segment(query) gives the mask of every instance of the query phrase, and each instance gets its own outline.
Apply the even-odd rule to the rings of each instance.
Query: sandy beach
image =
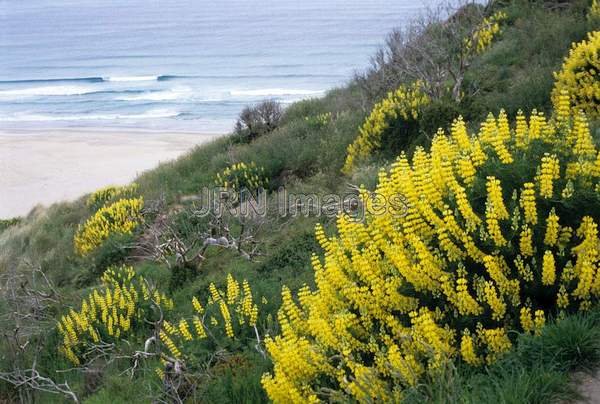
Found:
[[[100,187],[113,184],[125,184],[131,181],[140,173],[156,166],[161,162],[176,158],[194,146],[212,139],[218,135],[183,132],[171,133],[144,130],[90,129],[63,129],[16,131],[0,131],[0,219],[27,214],[37,204],[48,205],[56,202],[73,200]]]

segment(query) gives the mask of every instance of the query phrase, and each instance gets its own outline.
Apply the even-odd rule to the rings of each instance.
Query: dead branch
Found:
[[[421,15],[404,26],[393,31],[388,37],[384,45],[371,60],[371,67],[365,72],[355,77],[370,103],[381,98],[389,91],[396,89],[400,84],[419,81],[425,84],[423,90],[432,98],[439,99],[447,92],[450,82],[450,95],[456,102],[461,99],[462,84],[473,55],[465,49],[465,41],[470,40],[474,41],[478,27],[484,19],[487,8],[471,0],[463,0],[459,2],[445,2],[434,8],[429,8]]]
[[[63,383],[57,383],[50,378],[41,375],[35,368],[35,362],[34,367],[29,369],[23,370],[17,369],[11,372],[0,372],[0,379],[17,387],[20,388],[24,387],[32,390],[45,392],[55,394],[62,394],[74,401],[75,403],[79,403],[79,400],[76,394],[72,391],[67,382]]]

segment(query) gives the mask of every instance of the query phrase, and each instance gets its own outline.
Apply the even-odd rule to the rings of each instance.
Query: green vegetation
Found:
[[[0,232],[1,232],[8,228],[16,225],[20,223],[21,223],[22,219],[20,218],[12,218],[10,219],[6,219],[0,220]]]
[[[465,52],[465,65],[443,76],[435,86],[424,87],[430,100],[408,126],[398,112],[378,127],[377,144],[342,174],[349,146],[355,142],[376,105],[401,86],[411,86],[416,80],[384,58],[369,71],[319,99],[300,101],[281,111],[273,103],[245,110],[236,132],[195,148],[183,157],[140,175],[133,188],[110,188],[77,201],[34,210],[27,217],[0,222],[0,316],[4,326],[0,338],[0,401],[66,402],[74,394],[82,401],[91,403],[168,401],[252,403],[269,401],[260,379],[275,368],[265,346],[265,337],[281,335],[282,327],[278,309],[296,297],[303,284],[315,289],[312,253],[324,256],[314,235],[316,223],[321,223],[326,234],[336,234],[336,218],[312,215],[276,215],[277,189],[283,185],[289,194],[358,194],[357,186],[375,189],[381,168],[389,169],[399,150],[411,157],[419,146],[429,147],[439,126],[449,133],[453,120],[462,114],[471,134],[491,111],[496,117],[503,107],[512,123],[520,109],[528,116],[534,108],[550,119],[555,72],[560,70],[573,42],[580,42],[598,27],[598,18],[588,15],[592,1],[580,0],[570,2],[513,0],[492,2],[488,7],[470,6],[455,15],[456,39],[443,54],[431,40],[429,51],[441,56],[464,46],[477,51]],[[428,372],[402,393],[406,402],[548,402],[576,397],[570,382],[573,371],[592,370],[600,360],[600,322],[597,307],[576,315],[546,310],[546,326],[538,330],[539,335],[530,335],[512,323],[508,332],[513,348],[492,364],[473,368],[460,360],[444,362],[437,372]],[[168,301],[168,311],[154,299],[128,297],[114,305],[116,316],[127,314],[125,335],[109,335],[108,318],[96,321],[103,335],[100,346],[89,333],[73,342],[81,369],[64,354],[65,338],[56,324],[72,317],[71,310],[88,315],[81,303],[97,289],[114,297],[115,285],[108,287],[102,278],[108,267],[121,268],[122,263],[134,268],[137,290],[160,290],[160,302]],[[268,183],[268,214],[264,218],[241,214],[239,205],[221,201],[230,209],[221,216],[196,214],[204,201],[200,190],[234,174],[236,183]],[[131,198],[143,198],[144,210],[135,208],[136,227],[129,232],[110,234],[103,228],[94,233],[93,247],[83,255],[77,254],[74,241],[80,228],[109,206],[119,206]],[[242,286],[246,279],[258,310],[255,321],[241,300],[225,304],[233,287],[228,274]],[[485,168],[487,174],[510,179],[518,172],[535,173],[539,160],[520,159],[514,172],[495,162]],[[596,221],[598,204],[593,189],[576,193],[571,208],[586,207]],[[482,33],[482,19],[501,11],[503,16],[489,43]],[[193,329],[194,316],[201,318],[208,338],[187,340],[182,319]],[[448,37],[437,21],[428,21],[427,38]],[[44,379],[19,385],[33,367]],[[578,226],[566,210],[560,216],[562,225]],[[129,301],[143,303],[143,313],[126,309]],[[209,314],[204,319],[193,302],[195,297]],[[484,196],[486,181],[476,180],[474,187]],[[175,344],[181,355],[175,355],[161,332]],[[464,42],[465,32],[477,33],[469,46]],[[249,181],[242,166],[254,163]],[[126,212],[118,217],[123,224],[133,219]],[[591,134],[596,134],[597,122],[590,121]],[[281,292],[284,284],[294,293]],[[418,44],[425,36],[412,36]],[[386,47],[396,44],[392,35]],[[233,330],[227,331],[227,317]]]

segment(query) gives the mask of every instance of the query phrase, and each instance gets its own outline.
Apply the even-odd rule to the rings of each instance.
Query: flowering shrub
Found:
[[[421,108],[429,103],[430,99],[421,89],[423,83],[417,82],[409,86],[400,86],[396,91],[388,93],[386,98],[374,106],[373,110],[359,129],[359,134],[356,140],[348,146],[347,155],[342,171],[345,173],[349,173],[359,160],[367,158],[370,154],[381,146],[381,140],[384,132],[390,128],[391,123],[399,119],[407,121],[414,121],[418,118]]]
[[[282,333],[265,342],[274,363],[273,373],[263,375],[262,383],[273,402],[357,401],[362,402],[400,401],[405,388],[416,385],[424,374],[434,375],[454,356],[473,366],[492,363],[512,347],[509,330],[537,333],[549,315],[588,309],[600,294],[600,244],[596,220],[600,213],[600,157],[591,137],[586,118],[568,108],[549,120],[535,110],[528,119],[520,112],[511,126],[504,112],[487,118],[476,135],[469,133],[462,119],[454,121],[449,136],[438,131],[429,151],[419,147],[410,161],[403,153],[388,172],[381,172],[376,192],[384,198],[370,198],[362,191],[367,216],[362,223],[343,215],[338,218],[338,235],[328,238],[319,225],[315,233],[324,251],[324,260],[313,257],[316,289],[301,288],[296,302],[287,288],[283,290],[283,302],[278,315]],[[381,209],[380,202],[402,194],[409,207]]]
[[[133,183],[126,186],[108,186],[100,189],[92,193],[88,199],[87,198],[86,204],[90,209],[96,210],[104,205],[108,202],[115,199],[125,197],[130,197],[134,195],[138,188],[137,184]]]
[[[488,17],[483,19],[483,20],[476,28],[469,37],[465,38],[465,48],[468,53],[472,53],[479,54],[486,50],[491,44],[495,36],[496,36],[501,32],[500,23],[508,17],[503,11],[499,11]]]
[[[305,120],[312,128],[317,129],[324,127],[331,122],[332,118],[332,114],[330,112],[319,114],[315,116],[309,116],[305,117]]]
[[[588,33],[588,39],[573,45],[568,57],[565,60],[560,71],[555,74],[555,84],[553,92],[553,100],[556,105],[558,97],[562,94],[569,94],[571,102],[574,108],[585,111],[591,117],[597,117],[600,112],[600,83],[598,76],[600,69],[600,59],[598,54],[600,50],[600,30]]]
[[[90,345],[102,342],[117,341],[131,333],[137,323],[142,323],[151,305],[167,310],[173,310],[173,301],[157,290],[150,290],[144,278],[136,275],[132,267],[124,266],[110,268],[106,270],[101,278],[103,285],[92,292],[82,302],[79,310],[70,309],[69,313],[62,316],[57,327],[62,339],[59,349],[73,364],[79,365],[83,354]]]
[[[137,228],[143,219],[142,211],[143,205],[143,198],[122,199],[101,208],[78,229],[74,239],[75,248],[78,254],[85,256],[98,247],[112,234],[131,234],[135,228]]]
[[[167,321],[163,322],[163,328],[159,335],[161,340],[173,357],[179,358],[183,356],[190,344],[197,344],[198,341],[205,340],[209,335],[213,337],[218,334],[222,334],[228,339],[233,339],[241,337],[245,331],[251,330],[252,335],[258,335],[257,322],[259,314],[259,308],[255,300],[250,285],[246,279],[240,284],[228,273],[226,290],[219,290],[212,282],[209,286],[209,295],[203,305],[199,299],[194,296],[191,302],[195,313],[191,319],[181,318],[178,323],[172,324]],[[264,297],[261,302],[266,303]]]
[[[253,162],[247,163],[241,162],[232,165],[226,168],[220,173],[217,174],[215,181],[215,185],[234,192],[239,192],[243,190],[252,191],[268,186],[268,180],[264,175],[264,167],[259,167]]]

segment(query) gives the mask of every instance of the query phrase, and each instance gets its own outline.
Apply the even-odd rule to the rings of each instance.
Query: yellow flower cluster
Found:
[[[416,82],[409,86],[402,85],[395,91],[388,93],[387,97],[375,105],[372,111],[363,124],[359,129],[359,134],[355,141],[348,146],[346,161],[342,170],[345,173],[349,173],[358,162],[370,156],[373,151],[379,149],[382,137],[385,132],[395,120],[402,119],[406,121],[413,121],[417,119],[423,106],[425,106],[430,103],[430,99],[422,90],[422,82]]]
[[[161,341],[167,348],[172,355],[177,359],[181,357],[181,353],[171,338],[162,330],[159,333],[159,337]]]
[[[555,73],[555,83],[552,97],[556,109],[563,103],[563,109],[565,101],[561,101],[561,96],[568,94],[573,105],[577,110],[582,110],[587,113],[589,117],[597,117],[600,113],[600,103],[597,102],[600,97],[600,82],[599,78],[600,68],[600,31],[589,32],[587,39],[579,43],[573,45],[568,57],[565,60],[560,71]]]
[[[553,185],[553,181],[560,178],[560,167],[558,159],[555,155],[550,156],[547,152],[542,158],[541,162],[540,173],[538,179],[539,183],[540,195],[544,198],[552,198],[554,189]]]
[[[198,341],[207,338],[209,330],[213,333],[221,327],[221,331],[229,338],[234,338],[241,335],[244,327],[253,329],[257,323],[259,312],[258,304],[254,300],[251,288],[246,279],[241,284],[229,273],[227,279],[226,290],[219,290],[213,282],[209,286],[209,295],[204,306],[195,295],[191,301],[194,313],[191,323],[185,319],[181,319],[176,326],[171,324],[167,321],[163,321],[160,339],[175,358],[181,358],[186,342]],[[210,324],[206,324],[205,319],[209,318]],[[220,315],[218,319],[212,313]]]
[[[252,191],[261,188],[266,188],[268,185],[268,180],[264,174],[264,167],[259,167],[253,162],[247,163],[241,162],[232,165],[226,168],[220,173],[217,174],[215,181],[215,185],[236,192],[244,190]]]
[[[132,183],[132,184],[124,186],[108,186],[100,189],[92,193],[88,199],[87,198],[86,205],[90,208],[97,209],[104,205],[108,202],[112,200],[120,199],[124,197],[132,197],[138,189],[138,185],[136,183]]]
[[[209,288],[211,295],[207,302],[207,308],[213,305],[218,308],[221,315],[222,322],[227,336],[233,338],[235,334],[233,324],[240,326],[246,325],[250,327],[254,327],[257,321],[259,309],[254,300],[251,288],[247,280],[243,281],[241,287],[238,281],[228,274],[227,279],[226,291],[219,290],[214,284],[210,283]]]
[[[535,225],[538,221],[536,205],[536,200],[534,187],[534,183],[528,182],[523,185],[524,188],[521,193],[520,205],[523,210],[525,223]]]
[[[325,113],[324,113],[314,116],[309,116],[305,117],[305,121],[310,125],[313,127],[318,128],[325,127],[332,119],[332,114],[329,112]]]
[[[542,285],[553,285],[555,281],[556,277],[555,270],[556,272],[554,254],[550,251],[546,251],[543,257],[542,274]]]
[[[147,309],[151,304],[158,305],[164,310],[173,310],[173,301],[162,293],[156,290],[151,294],[144,278],[136,275],[132,267],[110,267],[102,276],[103,286],[95,289],[82,301],[79,310],[70,309],[68,314],[63,315],[57,326],[62,339],[59,349],[72,363],[76,365],[80,363],[80,354],[85,350],[87,343],[97,343],[108,340],[116,341],[130,333],[135,323],[142,320]]]
[[[123,266],[119,267],[110,267],[106,269],[100,277],[101,281],[105,284],[111,284],[116,286],[130,283],[136,275],[135,270],[130,266]]]
[[[501,32],[500,23],[508,17],[503,11],[498,11],[492,15],[483,19],[483,20],[476,28],[473,32],[472,35],[465,39],[465,49],[469,52],[479,54],[486,50],[491,44],[494,38]]]
[[[112,234],[131,234],[141,223],[143,219],[142,209],[143,207],[143,198],[122,199],[101,208],[90,218],[82,225],[80,225],[74,239],[75,249],[79,255],[85,256],[98,247]]]
[[[550,312],[585,309],[600,296],[600,238],[592,215],[600,209],[599,199],[587,200],[575,211],[565,206],[563,195],[552,190],[569,188],[571,201],[600,181],[599,171],[580,168],[595,163],[598,154],[583,116],[573,116],[570,106],[548,119],[534,111],[528,119],[520,112],[512,126],[504,113],[488,117],[477,134],[469,135],[462,119],[455,120],[450,135],[438,132],[429,151],[417,148],[411,162],[402,154],[387,173],[382,173],[375,191],[385,201],[401,195],[408,204],[402,211],[374,209],[368,191],[362,190],[366,216],[361,223],[343,215],[338,218],[336,235],[328,238],[320,225],[315,232],[325,258],[312,257],[316,288],[301,287],[295,299],[289,289],[284,287],[278,316],[281,332],[265,342],[274,363],[273,371],[261,380],[270,398],[276,403],[329,401],[333,393],[339,401],[380,402],[400,400],[403,387],[415,385],[424,374],[433,374],[456,355],[473,366],[493,362],[511,348],[510,330],[538,333]],[[548,308],[548,296],[553,296],[556,306]],[[569,173],[566,167],[575,162],[579,165]]]

